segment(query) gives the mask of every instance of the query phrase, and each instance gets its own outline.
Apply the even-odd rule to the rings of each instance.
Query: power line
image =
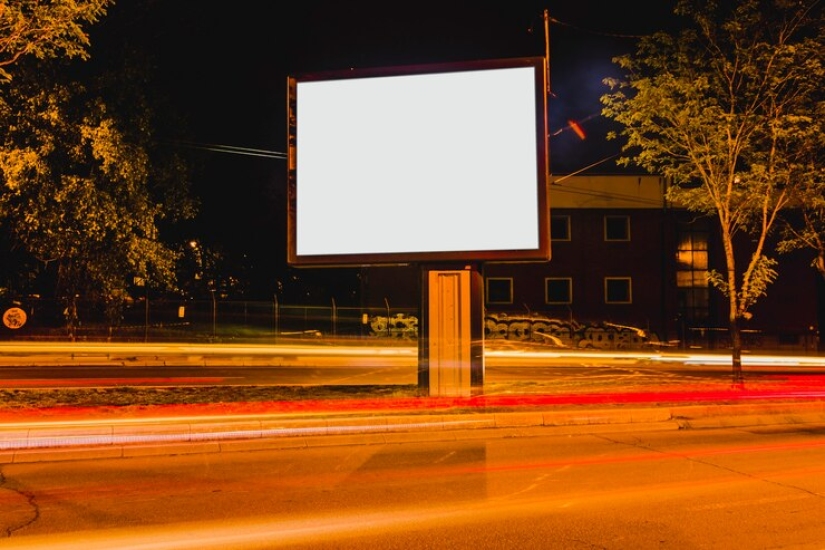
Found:
[[[645,35],[619,33],[600,31],[595,30],[582,27],[561,21],[553,17],[549,16],[545,12],[545,16],[552,23],[578,31],[594,35],[616,38],[623,38],[638,39],[643,37]]]
[[[222,153],[271,158],[284,160],[288,157],[285,152],[254,148],[233,146],[229,145],[191,142],[181,141],[175,141],[171,143],[185,147]]]
[[[551,185],[559,185],[560,182],[571,177],[575,176],[596,166],[612,159],[613,158],[618,156],[618,154],[614,154],[609,156],[589,165],[582,168],[576,171],[561,177],[553,181]]]

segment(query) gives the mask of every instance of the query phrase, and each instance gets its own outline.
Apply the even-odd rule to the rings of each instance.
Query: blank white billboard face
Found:
[[[292,80],[291,87],[290,261],[294,263],[343,265],[439,259],[547,259],[546,202],[544,188],[544,106],[541,94],[543,73],[533,60],[521,60],[514,66],[333,79]]]

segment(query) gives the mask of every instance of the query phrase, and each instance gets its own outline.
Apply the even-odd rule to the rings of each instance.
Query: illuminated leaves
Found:
[[[712,273],[711,282],[729,298],[731,324],[750,315],[749,310],[776,277],[775,261],[766,257],[772,250],[769,238],[778,226],[780,213],[805,201],[794,198],[812,181],[821,182],[813,194],[821,194],[822,170],[822,81],[825,76],[825,21],[818,1],[748,0],[717,2],[707,0],[679,0],[676,13],[686,18],[687,26],[676,34],[659,33],[641,39],[636,54],[620,57],[615,61],[626,73],[626,78],[606,80],[611,91],[602,98],[604,114],[622,124],[622,131],[610,137],[625,137],[623,165],[635,164],[671,179],[668,197],[674,204],[718,218],[726,264],[723,273]],[[736,266],[736,258],[749,258],[743,267]],[[735,240],[736,234],[748,234],[748,240]]]
[[[0,4],[0,80],[11,80],[9,67],[25,56],[33,56],[40,59],[44,59],[58,56],[86,58],[89,41],[84,25],[93,23],[100,19],[114,0],[15,0],[9,1],[3,0]]]
[[[41,171],[45,168],[41,162],[40,156],[34,150],[27,148],[22,149],[0,150],[0,164],[4,177],[3,184],[11,191],[17,191],[27,181],[31,179],[36,179],[37,173]]]
[[[150,120],[147,104],[141,100],[125,101],[114,92],[131,93],[113,89],[108,79],[91,79],[83,85],[55,76],[37,66],[21,70],[8,88],[4,108],[0,114],[0,178],[0,222],[21,249],[57,271],[58,295],[73,297],[79,294],[107,302],[122,300],[134,276],[144,277],[156,287],[174,287],[176,253],[162,242],[158,225],[162,218],[176,219],[190,217],[196,210],[189,196],[184,163],[172,155],[157,152],[149,124],[132,124],[135,119]],[[110,103],[131,104],[132,110],[111,109]]]

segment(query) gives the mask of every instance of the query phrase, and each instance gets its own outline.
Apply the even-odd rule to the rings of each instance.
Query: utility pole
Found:
[[[549,12],[545,9],[543,13],[544,25],[545,47],[545,68],[546,92],[548,99],[552,96],[551,82],[550,77],[550,44],[549,21]]]
[[[548,129],[550,128],[549,115],[550,108],[549,101],[552,96],[550,70],[550,44],[549,13],[546,8],[543,13],[544,25],[545,47],[545,53],[544,57],[545,65],[545,84],[546,86],[545,111],[544,115],[546,118],[545,122]],[[549,185],[551,172],[550,155],[550,135],[545,135],[545,148],[546,178],[545,185]]]

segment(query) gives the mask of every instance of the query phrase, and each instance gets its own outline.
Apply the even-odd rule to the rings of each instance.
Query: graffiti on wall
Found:
[[[564,320],[538,316],[511,316],[504,314],[490,314],[485,317],[484,336],[486,340],[503,340],[519,342],[546,344],[552,346],[579,349],[633,349],[644,348],[659,341],[656,335],[638,328],[606,322],[588,323],[580,323],[573,320]],[[372,336],[414,340],[418,338],[418,318],[400,313],[392,317],[374,316],[368,320]]]
[[[580,323],[573,320],[565,320],[542,317],[509,316],[504,314],[493,314],[485,317],[485,339],[491,340],[500,339],[523,342],[542,343],[560,347],[583,349],[631,349],[647,347],[652,343],[658,341],[656,335],[635,327],[620,325],[608,322]]]
[[[402,313],[398,313],[392,317],[382,316],[374,316],[369,319],[370,332],[372,336],[383,337],[388,337],[396,339],[405,339],[416,340],[418,337],[418,318],[415,316],[409,316]]]

